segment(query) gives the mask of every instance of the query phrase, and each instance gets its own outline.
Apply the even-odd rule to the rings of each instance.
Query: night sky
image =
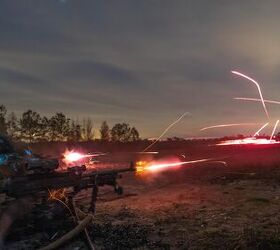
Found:
[[[31,109],[48,116],[60,110],[73,119],[92,118],[97,128],[104,119],[108,121],[109,125],[119,122],[127,122],[138,129],[142,137],[156,137],[173,121],[186,111],[191,113],[169,132],[167,136],[216,136],[243,133],[252,133],[259,127],[220,129],[203,132],[198,131],[201,127],[224,123],[254,122],[265,123],[266,117],[260,103],[245,102],[233,100],[235,96],[259,98],[257,89],[247,81],[232,75],[229,70],[239,70],[258,80],[262,85],[264,98],[280,100],[280,1],[242,0],[229,1],[221,0],[195,0],[189,1],[171,0],[114,0],[110,1],[76,0],[0,0],[0,103],[6,105],[9,111],[13,111],[19,114],[27,109]],[[267,105],[273,122],[279,117],[280,105]]]

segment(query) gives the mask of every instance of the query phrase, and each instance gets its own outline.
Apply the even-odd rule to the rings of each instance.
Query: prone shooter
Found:
[[[30,153],[23,155],[17,153],[6,138],[0,136],[0,173],[2,177],[0,184],[0,193],[4,194],[15,199],[2,214],[0,221],[0,243],[2,242],[9,228],[16,219],[29,212],[32,208],[32,201],[39,198],[44,201],[47,200],[50,192],[64,189],[67,189],[67,199],[69,203],[69,207],[73,209],[73,198],[80,190],[91,188],[92,192],[90,208],[94,213],[98,191],[98,187],[106,185],[112,186],[117,194],[123,194],[123,188],[117,184],[117,179],[121,177],[121,173],[135,170],[133,164],[125,168],[117,169],[107,169],[99,170],[95,169],[89,170],[84,166],[76,166],[70,167],[64,170],[59,168],[59,163],[57,159],[48,159],[37,156],[33,157]]]

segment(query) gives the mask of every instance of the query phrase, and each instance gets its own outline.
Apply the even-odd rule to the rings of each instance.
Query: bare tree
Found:
[[[19,128],[18,121],[17,117],[14,112],[13,112],[9,114],[7,120],[7,131],[9,136],[14,139],[18,139],[19,137]]]
[[[132,127],[130,131],[130,133],[129,140],[132,141],[136,141],[140,139],[138,130],[134,127]]]
[[[82,137],[82,130],[81,125],[80,125],[78,120],[73,124],[75,124],[74,129],[74,141],[79,142],[77,141],[81,141]]]
[[[108,125],[106,121],[103,121],[100,129],[101,140],[108,141],[110,140],[110,130]]]
[[[39,138],[41,127],[41,119],[40,115],[36,112],[31,110],[29,110],[23,113],[19,123],[20,124],[20,128],[21,138],[30,142],[30,143],[37,140]]]
[[[70,127],[70,119],[65,116],[64,114],[59,112],[60,113],[57,113],[49,119],[48,123],[48,127],[49,137],[51,141],[65,141],[67,138],[69,133]]]
[[[44,116],[41,120],[40,128],[41,126],[40,133],[40,141],[48,141],[50,140],[49,135],[50,135],[49,126],[49,120],[48,118]]]
[[[91,118],[88,117],[87,119],[83,119],[83,125],[82,130],[83,138],[85,141],[89,141],[94,139],[93,123],[91,119]]]
[[[5,106],[4,105],[0,105],[0,134],[5,135],[7,135],[7,127],[6,118],[7,110]]]
[[[82,138],[82,130],[80,125],[78,121],[76,121],[76,122],[72,120],[71,123],[68,135],[68,140],[70,141],[74,141],[76,142],[81,140]]]

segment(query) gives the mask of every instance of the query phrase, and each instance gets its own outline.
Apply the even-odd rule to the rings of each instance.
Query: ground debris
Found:
[[[126,224],[121,223],[117,224],[118,223],[107,223],[103,224],[96,224],[90,229],[92,238],[94,239],[96,245],[100,247],[100,249],[130,249],[142,247],[146,246],[148,242],[148,235],[150,230],[150,226],[133,223],[131,224],[124,223]]]

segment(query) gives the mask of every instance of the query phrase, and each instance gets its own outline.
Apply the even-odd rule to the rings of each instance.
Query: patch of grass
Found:
[[[260,197],[254,197],[247,199],[248,202],[261,203],[270,203],[270,200],[266,198]]]
[[[198,241],[197,239],[191,244],[194,249],[209,249],[214,250],[231,249],[235,249],[237,245],[237,236],[232,233],[225,230],[217,229],[211,228],[213,229],[210,229],[206,230],[197,237],[199,237]]]
[[[147,239],[149,231],[150,231],[148,226],[134,223],[135,224],[117,224],[108,223],[104,224],[96,224],[92,227],[91,232],[91,236],[100,247],[99,249],[130,249],[142,247],[147,245],[148,241]]]
[[[243,246],[247,249],[253,249],[262,250],[260,249],[273,250],[280,249],[280,237],[279,232],[265,233],[261,231],[253,229],[245,229],[243,233]]]
[[[137,216],[136,212],[132,210],[127,207],[121,207],[121,208],[116,215],[117,218],[120,219],[134,218],[138,217]]]

